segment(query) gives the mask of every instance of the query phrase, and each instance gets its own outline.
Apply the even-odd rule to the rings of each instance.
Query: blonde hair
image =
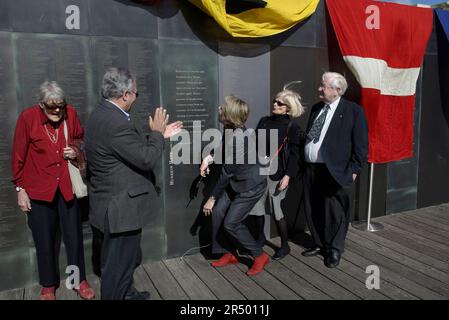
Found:
[[[293,81],[284,85],[283,90],[276,94],[276,98],[280,98],[285,104],[287,104],[288,109],[287,114],[294,118],[302,115],[306,111],[301,103],[301,97],[299,93],[288,88],[297,83],[301,83],[301,81]]]
[[[221,106],[222,115],[224,124],[230,125],[235,128],[243,127],[248,118],[249,114],[249,108],[246,102],[238,98],[233,95],[225,96],[225,102]]]

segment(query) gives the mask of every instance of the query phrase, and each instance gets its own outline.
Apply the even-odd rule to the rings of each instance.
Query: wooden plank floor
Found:
[[[346,241],[346,248],[339,266],[333,269],[325,268],[321,256],[305,258],[301,254],[303,248],[300,243],[291,243],[291,254],[280,261],[271,261],[263,272],[254,277],[245,276],[250,262],[214,269],[202,255],[196,254],[184,257],[152,262],[139,267],[135,273],[135,284],[138,290],[150,291],[152,300],[271,300],[275,299],[292,300],[325,300],[329,299],[354,300],[411,300],[426,299],[449,300],[449,204],[436,206],[378,218],[376,220],[384,225],[385,229],[375,233],[369,233],[350,228]],[[40,289],[37,284],[29,287],[0,292],[0,300],[27,300],[38,299]],[[368,275],[365,269],[371,265],[378,266],[380,271],[380,289],[368,290],[365,285]],[[57,293],[57,299],[64,300],[80,299],[75,293],[69,290],[62,284]],[[100,280],[95,276],[90,274],[88,278],[99,299]],[[280,240],[275,238],[265,247],[265,251],[271,256]]]

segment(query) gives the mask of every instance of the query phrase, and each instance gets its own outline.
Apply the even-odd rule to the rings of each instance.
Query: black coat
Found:
[[[224,193],[228,186],[236,193],[244,193],[258,186],[262,183],[266,183],[266,175],[261,174],[264,172],[259,163],[259,157],[256,146],[256,133],[251,129],[241,128],[243,129],[225,130],[223,137],[223,141],[220,158],[216,153],[213,157],[217,164],[219,158],[223,164],[219,179],[211,195],[217,199]],[[236,137],[244,137],[241,141]]]
[[[127,120],[125,115],[115,106],[104,99],[90,116],[86,127],[85,140],[86,152],[88,164],[90,215],[91,224],[104,232],[105,215],[108,214],[110,233],[117,233],[131,231],[140,229],[150,221],[153,214],[159,214],[159,200],[154,187],[154,175],[153,171],[156,164],[161,157],[164,141],[162,134],[158,132],[142,132],[136,122]]]
[[[269,176],[272,180],[277,181],[281,180],[286,175],[292,178],[297,176],[300,169],[303,165],[303,159],[301,151],[301,148],[304,148],[304,144],[305,134],[299,125],[291,120],[290,116],[286,114],[282,115],[272,115],[261,118],[257,126],[257,130],[262,129],[268,130],[265,135],[266,141],[265,151],[267,156],[272,157],[275,155],[270,155],[270,147],[274,142],[278,148],[281,147],[286,137],[288,141],[277,155],[278,164],[277,171]],[[271,141],[270,137],[269,130],[278,130],[278,141]]]
[[[348,186],[353,182],[352,177],[353,173],[358,174],[367,160],[368,146],[368,130],[366,118],[363,109],[355,103],[341,98],[332,119],[321,146],[320,151],[324,161],[328,169],[336,181],[342,186]],[[307,132],[309,132],[312,125],[324,105],[323,101],[313,105],[307,127]]]

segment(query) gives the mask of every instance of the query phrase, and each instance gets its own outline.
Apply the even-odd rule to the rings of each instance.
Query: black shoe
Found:
[[[335,250],[332,250],[327,256],[324,261],[325,266],[329,268],[334,268],[338,266],[339,265],[341,256],[339,252]]]
[[[127,294],[124,299],[125,300],[148,300],[150,297],[150,293],[147,291],[140,291],[142,292],[137,291],[133,291],[131,294]]]
[[[321,253],[321,248],[319,247],[314,247],[306,250],[301,253],[304,257],[308,257],[315,256]]]
[[[290,253],[290,248],[288,245],[284,247],[282,247],[278,250],[275,253],[272,257],[273,260],[280,260],[286,256]]]

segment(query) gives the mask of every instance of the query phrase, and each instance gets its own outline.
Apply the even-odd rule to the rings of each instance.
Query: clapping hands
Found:
[[[162,107],[158,107],[155,111],[154,118],[150,116],[149,119],[149,126],[152,131],[157,131],[161,133],[165,138],[169,138],[175,135],[180,132],[183,126],[182,122],[178,121],[168,124],[169,119],[169,115],[167,114],[167,110]]]

